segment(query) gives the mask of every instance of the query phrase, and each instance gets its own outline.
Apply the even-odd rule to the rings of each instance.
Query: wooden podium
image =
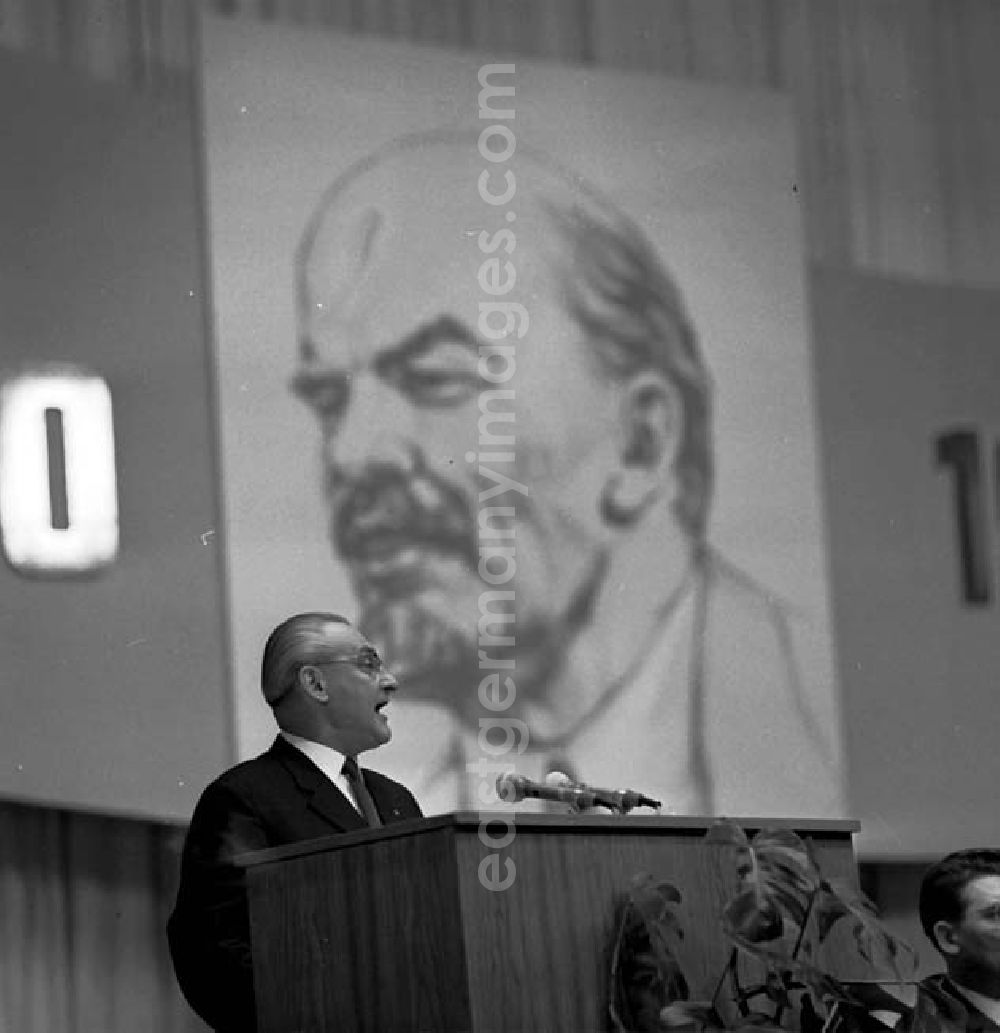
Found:
[[[702,841],[711,819],[464,812],[417,820],[244,855],[260,1033],[293,1033],[428,1031],[579,1033],[608,1029],[607,994],[615,902],[636,874],[646,873],[675,884],[684,896],[679,912],[686,934],[680,959],[694,997],[709,997],[730,949],[718,930],[718,912],[736,887],[732,852]],[[740,820],[748,832],[763,827],[789,826],[810,839],[825,875],[857,879],[852,840],[855,821]],[[487,888],[512,878],[506,889]]]

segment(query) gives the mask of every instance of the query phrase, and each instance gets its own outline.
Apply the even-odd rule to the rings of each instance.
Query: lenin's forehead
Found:
[[[438,146],[394,155],[335,184],[316,212],[302,250],[303,271],[310,296],[343,306],[363,295],[405,290],[412,295],[421,289],[449,292],[467,308],[487,296],[477,284],[477,272],[486,257],[493,256],[516,267],[519,293],[539,294],[547,268],[563,245],[553,239],[553,227],[544,210],[552,200],[564,200],[568,186],[533,162],[519,161],[516,154],[509,162],[495,163],[483,159],[473,142],[467,146]],[[510,192],[509,202],[492,205],[483,194],[501,197]]]

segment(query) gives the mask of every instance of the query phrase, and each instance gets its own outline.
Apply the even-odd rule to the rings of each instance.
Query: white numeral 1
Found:
[[[103,378],[72,367],[52,366],[10,377],[0,384],[0,534],[6,559],[15,569],[26,573],[74,573],[94,570],[113,562],[118,550],[118,516],[111,395]]]

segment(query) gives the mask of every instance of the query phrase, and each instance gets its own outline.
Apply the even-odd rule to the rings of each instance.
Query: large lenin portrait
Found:
[[[301,84],[271,84],[254,133],[222,132],[241,72],[231,61],[208,79],[207,99],[225,485],[230,514],[252,497],[255,514],[230,524],[234,667],[240,680],[242,645],[269,612],[260,585],[274,604],[347,610],[381,651],[400,681],[387,764],[411,784],[426,811],[487,805],[481,784],[493,766],[541,779],[554,770],[591,784],[636,787],[675,813],[840,815],[839,740],[814,452],[808,351],[794,201],[779,198],[776,157],[744,128],[724,147],[712,119],[727,106],[688,87],[663,111],[655,90],[635,93],[632,129],[592,113],[574,70],[524,68],[449,55],[444,71],[419,51],[402,66],[393,47],[323,63],[322,43],[289,33],[302,79],[338,75],[337,103],[325,93],[291,123],[281,115],[302,99]],[[411,88],[373,108],[362,65],[379,59],[380,52]],[[789,131],[768,97],[752,109],[769,143]],[[613,77],[586,79],[606,108],[627,90]],[[247,222],[250,201],[267,258],[232,231]],[[244,707],[239,736],[249,753],[257,719]],[[220,26],[208,39],[208,55],[232,45]],[[254,527],[270,529],[267,550],[254,550]],[[259,182],[241,164],[256,145]],[[464,99],[475,117],[445,118]],[[296,133],[303,137],[295,162],[287,153]],[[264,405],[248,405],[257,377]]]

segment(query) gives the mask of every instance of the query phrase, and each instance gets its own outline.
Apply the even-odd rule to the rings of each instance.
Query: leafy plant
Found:
[[[915,971],[915,952],[881,925],[874,904],[846,881],[825,878],[808,842],[789,829],[762,829],[751,840],[737,823],[721,819],[707,833],[706,842],[732,851],[739,888],[721,911],[721,931],[733,945],[710,1001],[689,1000],[688,985],[672,947],[684,936],[675,909],[681,898],[677,888],[645,876],[636,879],[621,905],[612,959],[611,1018],[616,1033],[641,1033],[674,1029],[702,1030],[791,1029],[811,1033],[858,1033],[879,1027],[868,1010],[892,999],[860,984],[843,982],[823,968],[818,953],[836,926],[849,923],[858,955],[880,973],[890,968],[898,982]],[[752,959],[753,980],[745,983],[747,960]]]
[[[651,876],[636,876],[619,905],[611,964],[613,980],[609,1008],[616,1030],[658,1030],[660,1013],[670,1002],[688,998],[688,985],[674,954],[673,945],[684,936],[675,909],[681,902],[681,894],[671,883],[654,881]]]

